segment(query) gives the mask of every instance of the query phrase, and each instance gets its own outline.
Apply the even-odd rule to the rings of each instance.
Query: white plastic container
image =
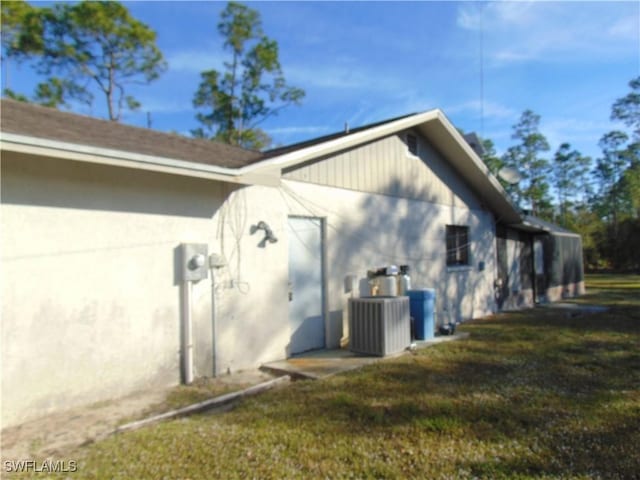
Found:
[[[397,278],[394,274],[393,276],[385,276],[377,277],[379,284],[379,291],[378,295],[383,296],[398,296],[398,291]]]
[[[399,296],[406,296],[408,290],[411,290],[411,277],[407,274],[400,274],[397,278],[397,287]]]

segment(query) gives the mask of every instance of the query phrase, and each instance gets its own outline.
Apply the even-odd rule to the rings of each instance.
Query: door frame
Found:
[[[321,293],[321,317],[323,321],[324,337],[324,344],[322,348],[327,349],[330,331],[329,324],[329,318],[328,297],[327,293],[328,289],[327,272],[328,272],[327,253],[327,232],[326,225],[327,217],[314,216],[310,215],[287,215],[287,216],[287,224],[291,218],[300,219],[319,220],[320,224],[320,238],[321,244],[320,248],[321,262],[321,279],[320,283]],[[290,327],[290,312],[288,312],[287,320]],[[288,265],[291,260],[288,255]],[[290,351],[287,355],[291,356]],[[292,240],[288,239],[289,243]]]

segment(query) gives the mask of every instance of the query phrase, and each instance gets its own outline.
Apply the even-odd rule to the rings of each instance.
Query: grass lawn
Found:
[[[285,478],[492,478],[640,478],[640,276],[611,277],[593,276],[592,291],[582,302],[610,305],[611,311],[580,316],[551,308],[499,315],[467,323],[460,330],[471,332],[471,339],[443,344],[322,381],[302,382],[246,400],[233,411],[220,415],[202,414],[119,435],[68,454],[68,458],[79,460],[78,472],[70,478],[174,479]]]

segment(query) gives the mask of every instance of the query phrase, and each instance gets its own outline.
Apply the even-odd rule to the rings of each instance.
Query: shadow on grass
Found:
[[[439,438],[455,439],[492,451],[504,443],[515,443],[525,450],[524,454],[503,457],[498,453],[479,461],[458,461],[461,471],[485,478],[566,474],[634,479],[640,470],[640,458],[634,446],[640,443],[640,372],[639,325],[634,317],[620,312],[569,317],[554,311],[532,311],[501,315],[467,324],[462,328],[473,333],[470,340],[431,348],[416,355],[384,362],[327,381],[322,389],[312,385],[295,387],[310,393],[297,404],[288,403],[288,408],[270,410],[271,420],[288,424],[294,419],[299,428],[315,430],[321,417],[323,427],[346,434],[384,436],[390,433],[426,435],[432,441]]]
[[[465,324],[460,328],[471,333],[469,340],[441,344],[414,354],[392,359],[318,382],[296,382],[289,387],[249,399],[224,416],[203,415],[166,423],[106,441],[86,451],[82,465],[87,478],[175,478],[510,478],[639,478],[640,464],[640,328],[638,307],[615,308],[605,313],[574,317],[555,309],[541,309],[499,315]]]

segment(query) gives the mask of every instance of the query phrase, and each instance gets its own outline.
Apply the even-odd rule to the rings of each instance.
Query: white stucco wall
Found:
[[[495,275],[495,232],[492,215],[487,211],[467,209],[388,196],[376,195],[321,186],[286,181],[283,188],[290,213],[326,217],[328,228],[327,250],[329,271],[329,307],[332,312],[345,307],[344,278],[347,274],[355,274],[364,287],[367,270],[390,264],[408,264],[411,268],[412,285],[416,288],[436,288],[438,312],[457,320],[468,319],[494,311],[493,286]],[[447,224],[466,225],[470,228],[471,254],[470,267],[446,268],[445,228]],[[479,263],[484,261],[484,271],[479,271]]]
[[[174,385],[180,382],[180,289],[175,277],[175,250],[180,242],[213,243],[216,233],[212,217],[224,200],[222,184],[161,174],[57,160],[2,154],[2,209],[1,214],[2,282],[2,425],[6,426],[53,411],[124,395],[136,390]],[[194,287],[194,328],[196,373],[204,376],[213,374],[210,283],[203,281]]]
[[[410,264],[413,288],[436,288],[438,321],[465,320],[488,314],[496,310],[493,286],[496,274],[495,233],[492,214],[482,210],[473,210],[289,180],[284,180],[281,188],[252,186],[240,188],[232,194],[224,207],[214,216],[217,223],[225,227],[220,246],[229,264],[215,273],[216,293],[217,368],[219,373],[258,366],[267,361],[287,357],[291,334],[288,321],[288,243],[286,223],[289,215],[323,218],[325,223],[326,244],[327,347],[336,348],[347,333],[346,305],[351,293],[345,292],[345,279],[349,274],[357,277],[357,296],[368,294],[367,270],[391,264]],[[445,262],[445,228],[447,224],[467,225],[470,229],[471,266],[462,268],[447,268]],[[280,241],[260,247],[263,233],[250,234],[250,226],[266,221]],[[485,269],[478,269],[482,261]]]
[[[271,187],[252,186],[239,188],[231,193],[225,205],[215,214],[214,221],[217,227],[215,248],[227,259],[227,267],[214,271],[216,348],[216,369],[219,374],[257,367],[266,362],[287,357],[286,348],[290,337],[289,333],[287,293],[288,257],[286,230],[286,211],[279,190]],[[251,227],[257,225],[262,220],[270,226],[279,241],[260,246],[265,232],[251,233]]]
[[[136,390],[174,385],[180,382],[180,296],[175,250],[181,242],[208,243],[209,253],[223,254],[227,264],[194,286],[194,340],[196,376],[204,376],[257,367],[262,363],[287,357],[290,338],[287,295],[288,257],[287,219],[290,214],[323,218],[326,230],[327,347],[337,347],[347,334],[345,276],[354,274],[359,282],[356,295],[367,294],[366,270],[390,264],[409,264],[414,287],[436,288],[438,321],[467,319],[494,312],[495,230],[491,212],[287,180],[278,188],[257,186],[233,187],[219,182],[59,160],[3,155],[2,172],[2,422],[5,426],[53,411],[124,395]],[[445,225],[466,225],[470,228],[471,266],[460,269],[448,269],[445,264]],[[263,232],[251,233],[251,226],[265,220],[280,241],[261,245]]]

